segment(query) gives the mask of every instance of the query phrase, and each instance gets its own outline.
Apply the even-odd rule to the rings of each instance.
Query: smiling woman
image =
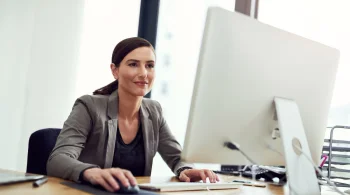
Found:
[[[135,84],[141,84],[144,89],[148,89],[147,94],[151,88],[153,84],[154,72],[155,58],[155,54],[153,46],[146,40],[138,37],[129,38],[122,41],[116,46],[113,52],[112,59],[112,63],[110,66],[113,75],[116,80],[108,85],[97,90],[92,93],[95,95],[99,94],[104,95],[110,94],[118,88],[120,82],[123,89],[121,90],[131,90],[127,88],[129,87],[133,88],[128,81]],[[147,85],[145,84],[147,80]]]
[[[150,176],[154,157],[157,151],[180,180],[186,182],[203,180],[205,182],[208,177],[210,182],[218,182],[218,177],[211,170],[195,169],[190,165],[181,161],[181,147],[171,132],[163,116],[159,102],[142,97],[152,89],[155,73],[155,55],[153,46],[145,39],[134,37],[123,40],[114,49],[110,67],[113,75],[116,80],[108,85],[95,91],[93,95],[86,95],[77,99],[69,117],[66,121],[47,163],[47,171],[49,175],[71,180],[88,182],[95,185],[99,185],[112,192],[120,189],[119,183],[125,187],[138,185],[134,176]]]

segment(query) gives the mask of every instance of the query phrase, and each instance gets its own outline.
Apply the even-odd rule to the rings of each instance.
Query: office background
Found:
[[[112,50],[117,42],[127,37],[136,36],[140,33],[139,22],[153,22],[150,18],[140,15],[140,9],[147,0],[74,0],[0,0],[0,84],[1,88],[0,103],[0,156],[0,168],[25,171],[29,135],[38,129],[52,127],[61,128],[71,109],[75,98],[89,93],[113,80],[109,67]],[[154,34],[144,34],[155,37],[157,60],[157,76],[151,97],[162,104],[166,119],[179,142],[183,144],[198,57],[207,8],[211,6],[219,6],[232,11],[236,10],[251,15],[262,22],[337,48],[342,51],[329,120],[329,126],[337,124],[350,125],[350,92],[348,86],[350,82],[350,25],[348,21],[350,2],[345,0],[191,0],[162,0],[153,2],[160,7],[142,7],[154,15],[158,9],[158,22]],[[157,154],[152,175],[170,175],[170,171],[161,158]],[[338,135],[350,138],[350,133],[344,132]],[[255,5],[251,11],[251,4]]]

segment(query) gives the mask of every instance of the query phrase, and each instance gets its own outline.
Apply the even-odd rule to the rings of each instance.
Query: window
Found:
[[[192,93],[200,49],[201,40],[205,22],[207,8],[210,6],[218,6],[233,11],[235,7],[235,0],[199,0],[187,1],[183,0],[169,1],[162,0],[160,4],[156,49],[157,55],[157,78],[152,93],[152,98],[160,102],[163,108],[164,115],[171,130],[181,145],[183,145],[185,133],[187,126],[187,120],[190,107]],[[169,169],[157,155],[154,161],[154,166],[158,168],[153,170],[152,175],[167,175],[171,174]]]

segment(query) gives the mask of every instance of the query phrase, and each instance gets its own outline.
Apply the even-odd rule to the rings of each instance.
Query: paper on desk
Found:
[[[350,165],[333,165],[331,166],[339,169],[345,169],[350,170]],[[348,184],[350,185],[350,180],[342,179],[333,179],[331,180],[335,182],[339,182],[343,183]],[[339,174],[341,174],[340,172]]]
[[[350,180],[340,179],[331,179],[331,181],[336,182],[347,184],[349,184],[350,186]]]
[[[339,195],[339,193],[338,193],[328,186],[321,186],[321,195]],[[350,188],[342,187],[338,187],[339,190],[343,192],[348,189]]]
[[[332,167],[334,167],[339,169],[343,169],[350,170],[350,165],[333,165],[332,163]]]

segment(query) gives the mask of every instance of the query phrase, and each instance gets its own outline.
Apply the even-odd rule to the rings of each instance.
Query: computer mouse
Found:
[[[345,190],[344,193],[349,194],[350,194],[350,190]]]
[[[138,186],[136,184],[135,186],[129,185],[129,187],[125,187],[117,178],[116,180],[117,182],[120,187],[120,189],[116,191],[116,193],[123,194],[138,194],[138,193],[140,190]]]

